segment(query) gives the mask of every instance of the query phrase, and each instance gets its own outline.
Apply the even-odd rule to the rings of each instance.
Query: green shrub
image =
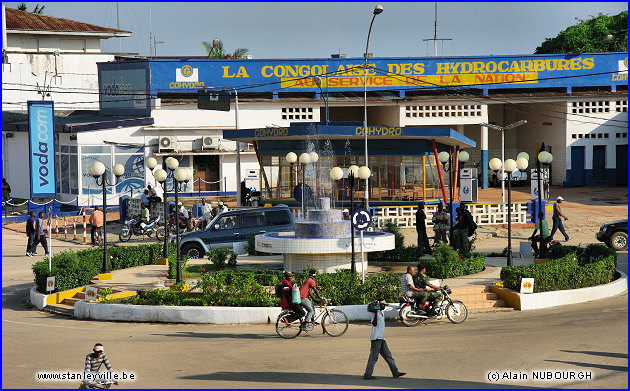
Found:
[[[613,249],[601,244],[591,244],[586,246],[586,248],[579,248],[577,254],[580,265],[584,265],[596,262],[600,260],[608,257],[612,257],[615,261],[615,267],[616,265],[616,251]]]
[[[48,261],[38,262],[32,266],[38,291],[46,294],[46,278],[50,276],[56,276],[56,291],[67,290],[90,284],[90,280],[102,272],[103,258],[103,248],[74,251],[70,250],[55,254],[52,259],[52,271],[48,272]],[[157,259],[161,257],[162,251],[162,243],[147,245],[108,247],[109,265],[111,271],[131,267],[157,263]]]
[[[229,266],[233,267],[237,265],[237,258],[238,256],[236,252],[232,251],[230,251],[228,257],[228,263],[227,261],[228,266]]]
[[[577,246],[564,246],[560,245],[554,247],[549,250],[549,259],[558,259],[562,258],[571,253],[576,253],[579,247]]]
[[[218,270],[225,268],[228,256],[231,256],[231,253],[234,253],[234,264],[236,264],[236,254],[232,251],[227,248],[212,248],[207,254],[209,259],[214,265]]]
[[[177,273],[177,256],[175,250],[169,252],[168,266],[169,268],[167,277],[170,279],[176,279]],[[180,262],[182,274],[185,268],[188,258],[186,255],[180,255]]]
[[[452,278],[464,275],[476,274],[482,271],[485,265],[485,255],[477,253],[473,253],[468,257],[463,257],[455,250],[447,244],[441,243],[434,249],[432,257],[428,260],[423,260],[419,263],[424,263],[427,268],[426,274],[434,278]]]
[[[535,278],[534,289],[534,293],[549,291],[574,289],[604,284],[611,282],[614,277],[615,271],[615,256],[608,256],[593,262],[581,265],[575,253],[570,253],[562,258],[549,261],[549,262],[541,264],[514,266],[503,267],[500,276],[503,282],[504,287],[515,290],[520,290],[521,278]]]

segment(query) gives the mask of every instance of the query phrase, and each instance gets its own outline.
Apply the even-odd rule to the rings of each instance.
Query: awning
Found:
[[[332,140],[339,139],[364,139],[364,129],[361,123],[345,123],[340,124],[308,123],[293,123],[288,127],[272,127],[252,129],[228,130],[223,130],[223,138],[234,141],[245,142],[292,140],[301,140],[307,137],[311,139],[328,139]],[[402,127],[368,126],[368,140],[433,140],[438,143],[454,147],[467,148],[475,147],[476,143],[462,134],[450,128]]]

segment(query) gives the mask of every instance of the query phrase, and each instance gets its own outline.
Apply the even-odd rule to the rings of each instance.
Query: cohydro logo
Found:
[[[187,77],[189,77],[193,75],[193,68],[189,65],[185,65],[181,68],[181,72],[182,76]]]
[[[37,124],[36,123],[37,136],[37,152],[33,152],[33,156],[36,156],[39,167],[37,167],[37,172],[39,176],[39,183],[40,187],[44,187],[50,183],[49,178],[50,172],[48,168],[49,160],[49,141],[48,136],[50,131],[49,126],[51,122],[49,116],[49,110],[42,108],[36,110]]]

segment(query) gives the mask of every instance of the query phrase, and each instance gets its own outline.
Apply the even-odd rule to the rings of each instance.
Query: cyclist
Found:
[[[308,297],[312,295],[311,290],[316,294],[318,299],[321,304],[323,304],[325,300],[320,294],[317,289],[314,279],[318,271],[311,269],[308,273],[308,277],[305,282],[301,285],[300,290],[301,304],[307,312],[305,319],[301,327],[304,328],[306,324],[312,321],[313,316],[315,312],[313,308],[312,304]]]
[[[90,214],[89,221],[92,226],[91,231],[91,245],[94,246],[96,245],[95,234],[96,230],[102,228],[104,223],[104,216],[102,211],[100,211],[98,206],[94,206],[94,211]]]
[[[85,361],[84,377],[88,374],[95,374],[99,372],[100,368],[103,364],[106,366],[108,372],[112,372],[112,367],[107,356],[104,352],[104,348],[102,344],[96,343],[93,348],[93,353],[87,354]],[[88,379],[84,378],[82,385],[88,385],[94,382]],[[113,384],[118,384],[115,380]]]
[[[417,264],[417,273],[414,277],[414,282],[416,286],[420,289],[418,302],[420,303],[419,307],[420,309],[424,308],[424,302],[428,300],[432,303],[427,313],[429,315],[437,315],[436,309],[438,305],[439,301],[442,297],[442,295],[440,291],[440,287],[432,285],[429,281],[428,277],[424,274],[426,271],[426,266],[423,264]],[[429,290],[428,288],[431,288],[435,290]]]
[[[305,312],[301,304],[297,304],[293,303],[292,298],[292,288],[295,283],[295,279],[293,273],[289,271],[284,271],[284,278],[282,286],[282,290],[281,307],[284,309],[289,309],[291,312],[290,316],[286,319],[290,322],[294,321],[305,316]]]

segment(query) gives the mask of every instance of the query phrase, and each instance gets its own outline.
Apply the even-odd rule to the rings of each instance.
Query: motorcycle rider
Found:
[[[140,213],[141,221],[140,226],[144,229],[149,222],[150,216],[149,210],[146,205],[143,202],[141,205],[141,215]]]
[[[536,223],[535,228],[530,239],[532,243],[531,246],[534,252],[535,258],[541,258],[547,251],[548,245],[551,240],[551,237],[547,221],[543,217],[542,219],[542,214],[539,214],[539,221]],[[542,238],[542,244],[541,242],[540,235],[536,235],[539,229],[541,230]],[[540,242],[540,247],[538,245]]]
[[[438,315],[436,310],[442,297],[440,290],[441,288],[430,283],[427,275],[426,277],[426,266],[423,264],[417,264],[417,273],[414,277],[414,284],[421,290],[420,294],[419,305],[420,309],[424,308],[424,304],[427,299],[431,303],[426,315]],[[431,288],[435,290],[429,290],[428,288]]]

